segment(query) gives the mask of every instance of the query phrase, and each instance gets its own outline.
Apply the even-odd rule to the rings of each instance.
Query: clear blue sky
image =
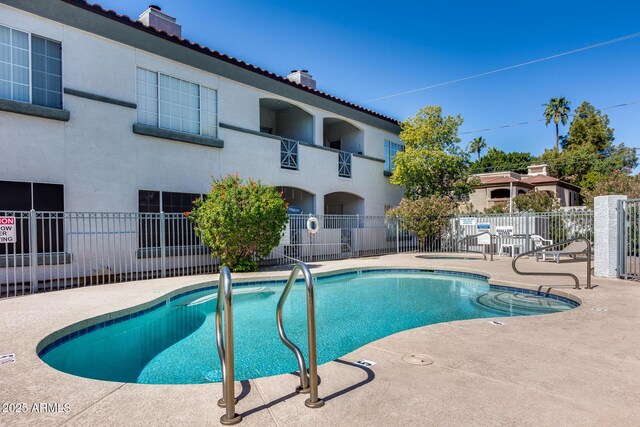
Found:
[[[177,17],[186,38],[282,75],[293,69],[309,69],[321,90],[357,103],[361,101],[443,82],[575,49],[640,31],[640,3],[634,0],[605,2],[592,0],[557,2],[492,1],[462,0],[454,2],[414,1],[377,2],[373,1],[309,1],[291,0],[233,1],[229,0],[197,1],[157,0],[163,11]],[[441,104],[446,114],[461,114],[465,120],[461,132],[541,119],[544,104],[552,97],[567,97],[574,108],[586,99],[598,108],[640,100],[640,37],[615,44],[481,78],[382,101],[361,104],[403,121],[425,105]],[[530,151],[536,155],[554,144],[554,129],[541,123],[463,135],[464,143],[476,136],[484,135],[489,145],[508,151]],[[629,146],[640,147],[640,104],[606,111],[615,130],[616,142],[624,142]],[[102,0],[101,5],[136,18],[151,0]]]

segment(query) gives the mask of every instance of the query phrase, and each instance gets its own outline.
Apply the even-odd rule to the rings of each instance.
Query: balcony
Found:
[[[292,170],[299,170],[298,155],[298,151],[300,142],[313,143],[314,138],[314,121],[313,116],[299,107],[283,100],[268,98],[262,98],[260,101],[260,132],[280,137],[281,141],[281,168]]]
[[[364,140],[364,131],[344,120],[336,118],[325,118],[323,123],[324,147],[338,151],[338,173],[339,177],[348,178],[352,178],[352,154],[363,154]]]

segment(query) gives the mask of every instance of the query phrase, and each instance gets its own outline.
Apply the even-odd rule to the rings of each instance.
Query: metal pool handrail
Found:
[[[284,288],[281,296],[278,302],[276,312],[276,319],[279,335],[282,341],[295,355],[298,363],[300,374],[300,386],[297,390],[301,393],[310,393],[310,397],[305,401],[305,405],[310,408],[316,408],[324,406],[324,401],[318,397],[317,353],[316,348],[316,329],[314,295],[314,284],[312,275],[307,265],[302,262],[298,262],[294,267]],[[283,325],[282,316],[283,306],[297,277],[299,272],[302,272],[305,281],[307,302],[307,320],[308,340],[309,362],[309,371],[307,371],[303,354],[297,346],[287,338]]]
[[[220,419],[220,423],[224,425],[231,425],[239,423],[242,419],[241,415],[235,413],[235,405],[237,401],[234,394],[234,347],[232,301],[232,282],[229,268],[225,266],[221,268],[218,285],[218,293],[216,311],[216,341],[221,367],[222,374],[223,396],[218,402],[218,406],[226,408],[226,412]],[[222,312],[224,308],[224,338],[223,340]]]
[[[551,248],[577,241],[583,241],[587,243],[587,284],[586,289],[592,289],[591,282],[591,258],[592,254],[591,247],[591,243],[589,239],[581,237],[564,240],[560,242],[538,248],[521,254],[512,259],[512,268],[515,273],[520,275],[541,276],[558,276],[571,277],[575,281],[575,285],[574,289],[581,289],[578,277],[572,273],[550,272],[522,272],[517,269],[516,265],[516,261],[522,257],[542,252]]]
[[[485,231],[474,235],[466,236],[456,242],[456,249],[459,250],[459,246],[463,241],[467,241],[467,249],[463,252],[468,253],[477,253],[483,255],[485,262],[487,259],[485,252],[478,251],[468,250],[468,239],[476,238],[482,235],[488,234],[490,237],[490,251],[491,261],[493,261],[493,252],[494,236],[489,232]]]

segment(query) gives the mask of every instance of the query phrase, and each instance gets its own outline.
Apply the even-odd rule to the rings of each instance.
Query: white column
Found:
[[[626,200],[628,196],[620,195],[594,197],[594,253],[595,267],[594,274],[598,277],[608,277],[613,278],[618,277],[617,267],[619,242],[618,241],[618,214],[617,209],[619,200]]]

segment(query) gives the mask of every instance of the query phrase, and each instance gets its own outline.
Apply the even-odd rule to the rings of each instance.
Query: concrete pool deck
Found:
[[[528,287],[541,285],[579,297],[583,304],[576,309],[549,315],[499,319],[505,324],[498,327],[485,318],[425,326],[384,337],[336,360],[319,366],[321,381],[319,392],[327,404],[319,409],[307,409],[303,403],[306,396],[292,393],[299,379],[289,374],[236,383],[236,392],[241,396],[236,411],[244,416],[241,426],[270,426],[325,425],[329,426],[414,425],[640,425],[640,283],[628,281],[593,278],[594,290],[573,290],[570,278],[515,276],[509,257],[494,260],[426,259],[411,253],[331,262],[311,263],[313,274],[347,268],[396,267],[458,270],[490,275],[490,283]],[[185,286],[217,280],[217,275],[162,279],[82,288],[28,296],[0,301],[0,354],[15,353],[17,363],[0,365],[0,426],[39,425],[91,426],[102,425],[218,425],[223,411],[214,404],[221,395],[221,384],[187,385],[146,385],[97,381],[77,377],[54,370],[40,360],[35,351],[39,342],[51,333],[88,318],[150,302]],[[522,270],[559,271],[557,263],[520,260]],[[414,353],[427,355],[435,363],[423,366],[403,362],[402,355]],[[575,272],[585,282],[585,262],[564,262],[559,266],[565,271]],[[289,271],[285,270],[233,276],[235,278],[285,278]],[[368,369],[352,363],[362,358],[377,362]],[[16,412],[12,404],[25,405],[26,412]]]

